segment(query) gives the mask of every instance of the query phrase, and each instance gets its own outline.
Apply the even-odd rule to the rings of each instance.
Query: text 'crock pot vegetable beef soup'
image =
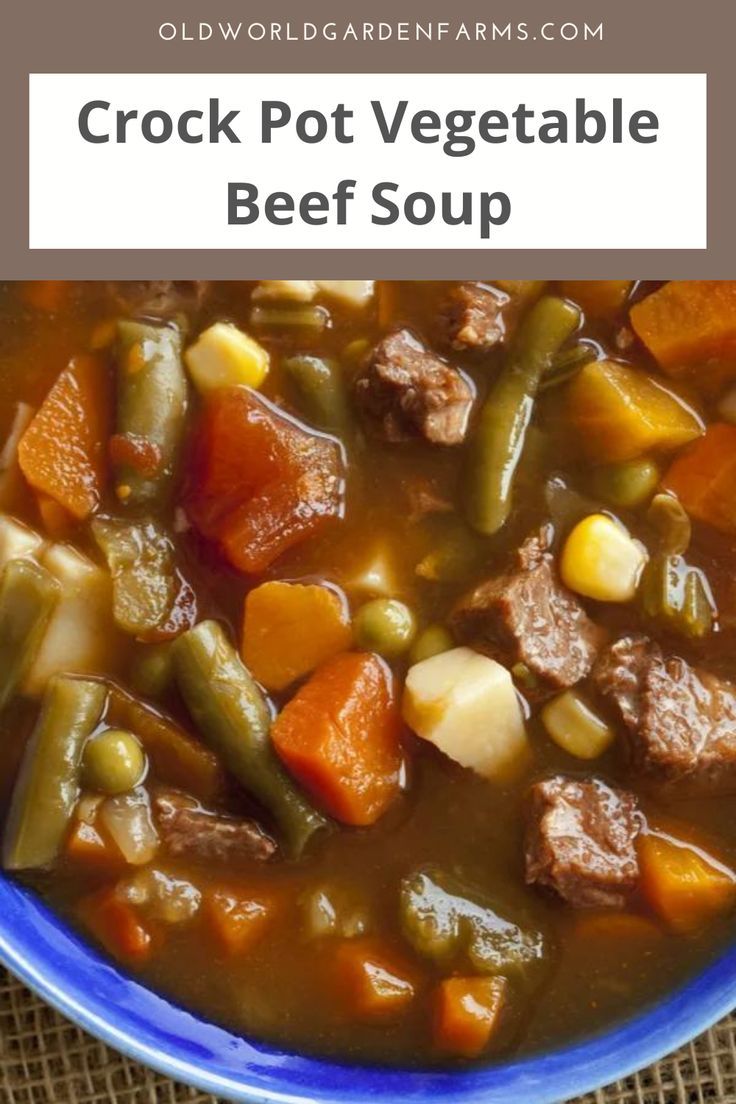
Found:
[[[402,282],[282,280],[253,283],[4,284],[0,290],[0,654],[2,861],[128,970],[196,1011],[231,1028],[308,1052],[401,1064],[463,1063],[538,1049],[591,1032],[645,1006],[716,955],[732,931],[736,876],[736,282]]]

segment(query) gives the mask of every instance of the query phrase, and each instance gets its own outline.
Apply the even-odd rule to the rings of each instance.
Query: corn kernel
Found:
[[[541,719],[550,738],[562,749],[572,755],[582,759],[593,759],[603,754],[614,739],[614,732],[574,691],[569,690],[549,702],[541,711]]]
[[[253,339],[230,323],[219,322],[209,327],[185,353],[185,362],[197,389],[204,394],[219,388],[240,385],[258,388],[266,377],[269,367],[269,356],[266,350]]]
[[[578,523],[567,538],[562,554],[560,568],[563,581],[572,590],[586,597],[609,602],[627,602],[634,598],[642,571],[649,557],[643,546],[632,538],[623,526],[604,514],[592,514]]]

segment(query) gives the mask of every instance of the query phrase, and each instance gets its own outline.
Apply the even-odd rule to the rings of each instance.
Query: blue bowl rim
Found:
[[[110,1046],[168,1076],[224,1098],[250,1104],[378,1104],[399,1101],[441,1101],[450,1104],[482,1104],[553,1104],[624,1077],[655,1061],[712,1025],[736,1006],[736,944],[685,984],[633,1018],[593,1037],[538,1055],[469,1070],[441,1071],[358,1066],[291,1053],[237,1036],[196,1016],[135,981],[94,950],[31,891],[8,878],[0,876],[0,962],[59,1012]]]

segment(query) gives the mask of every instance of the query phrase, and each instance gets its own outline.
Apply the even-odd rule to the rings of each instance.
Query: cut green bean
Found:
[[[416,638],[411,648],[410,655],[410,662],[414,664],[442,653],[451,649],[454,643],[452,635],[445,627],[439,624],[434,624],[426,627]]]
[[[16,559],[7,563],[0,577],[0,710],[5,707],[21,684],[39,649],[52,614],[61,596],[61,586],[47,570],[29,559]]]
[[[306,417],[319,428],[336,431],[344,431],[349,423],[348,406],[341,367],[335,361],[309,355],[291,356],[283,362],[283,368],[297,391],[300,403]]]
[[[26,746],[12,796],[3,841],[3,865],[7,870],[48,867],[58,855],[80,792],[79,778],[84,745],[99,722],[107,696],[105,685],[98,681],[57,676],[49,684],[37,724]]]
[[[313,834],[327,825],[327,821],[311,805],[286,774],[273,749],[270,738],[270,713],[264,697],[227,637],[221,625],[213,621],[205,621],[180,636],[172,645],[177,683],[188,710],[204,739],[239,783],[272,813],[287,839],[293,854],[299,855]]]
[[[325,329],[331,319],[328,312],[325,308],[318,306],[286,307],[257,306],[252,308],[250,316],[251,325],[257,328],[280,328],[307,329],[321,331]]]
[[[564,350],[556,356],[540,381],[539,388],[540,392],[559,386],[571,379],[587,364],[598,358],[600,350],[594,345],[580,340],[569,349]]]
[[[671,630],[689,638],[700,639],[712,630],[716,614],[715,607],[706,578],[699,569],[689,566],[681,555],[660,553],[651,558],[642,575],[639,590],[639,600],[642,611],[648,618],[662,622]]]
[[[660,481],[661,473],[656,463],[652,459],[642,458],[614,464],[594,469],[591,478],[592,489],[602,500],[612,506],[629,509],[642,505],[652,497]]]
[[[647,516],[649,522],[656,532],[663,552],[675,556],[684,555],[690,545],[692,533],[692,527],[689,516],[678,499],[666,492],[655,496],[650,505]]]
[[[505,524],[512,507],[514,483],[541,378],[550,367],[554,357],[579,324],[580,312],[566,300],[546,296],[532,307],[518,331],[506,364],[483,405],[479,422],[469,448],[466,470],[466,512],[471,525],[483,534],[493,535]]]
[[[113,612],[116,623],[122,631],[141,638],[153,632],[165,622],[170,615],[179,591],[179,582],[176,571],[173,545],[161,523],[152,520],[130,521],[100,516],[92,522],[92,534],[105,557],[113,580]]]
[[[184,432],[188,397],[187,378],[181,361],[181,334],[177,328],[122,320],[117,327],[118,392],[116,432],[123,447],[118,450],[114,465],[117,498],[127,506],[142,507],[161,503],[169,493]]]
[[[144,697],[159,698],[163,696],[171,686],[174,680],[173,659],[170,643],[147,645],[137,652],[131,665],[130,676],[131,685],[136,692]]]

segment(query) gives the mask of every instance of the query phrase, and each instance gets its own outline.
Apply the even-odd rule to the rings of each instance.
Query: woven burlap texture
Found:
[[[0,969],[0,1104],[210,1104],[216,1104],[215,1098],[167,1079],[109,1049],[58,1014],[16,980]],[[641,1073],[579,1099],[577,1104],[736,1104],[736,1016],[726,1020],[694,1042]]]

